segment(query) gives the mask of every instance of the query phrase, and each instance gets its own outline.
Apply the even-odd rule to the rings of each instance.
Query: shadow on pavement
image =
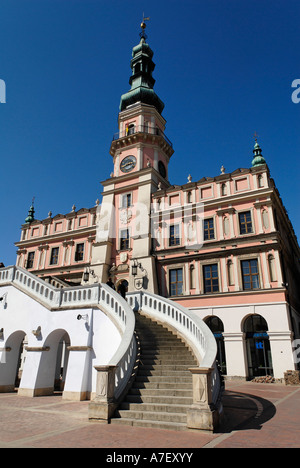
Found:
[[[219,433],[229,433],[233,431],[255,429],[260,430],[265,422],[273,418],[276,413],[276,408],[271,402],[265,399],[249,394],[232,391],[225,391],[223,397],[224,418],[220,426],[216,432]]]

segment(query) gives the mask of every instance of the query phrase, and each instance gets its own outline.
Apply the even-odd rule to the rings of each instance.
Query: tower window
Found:
[[[180,245],[180,227],[177,223],[177,225],[174,225],[170,226],[170,233],[169,242],[169,246],[176,246]]]
[[[131,206],[132,204],[132,197],[131,193],[127,193],[127,194],[122,195],[122,208],[127,208]]]
[[[135,124],[133,123],[126,126],[126,135],[131,135],[135,133]]]
[[[120,235],[120,250],[128,250],[129,248],[129,229],[123,229],[125,230],[121,230]]]

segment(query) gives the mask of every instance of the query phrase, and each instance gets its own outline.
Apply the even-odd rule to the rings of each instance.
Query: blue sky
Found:
[[[240,167],[250,167],[254,142],[253,135],[257,131],[264,155],[299,239],[300,235],[299,201],[300,197],[299,173],[300,135],[299,129],[300,105],[292,102],[292,81],[300,78],[299,0],[130,0],[9,0],[0,0],[1,19],[0,38],[0,78],[6,83],[6,104],[0,104],[1,197],[0,263],[15,264],[16,248],[13,243],[19,240],[20,228],[26,217],[33,196],[35,197],[36,219],[45,219],[51,209],[53,215],[70,212],[74,203],[78,209],[93,206],[101,194],[101,182],[109,177],[112,167],[112,157],[108,154],[112,137],[116,131],[120,96],[129,89],[131,49],[139,42],[139,26],[143,12],[151,18],[147,26],[148,42],[154,52],[156,91],[165,104],[163,115],[167,121],[166,134],[173,143],[175,151],[169,167],[170,183],[185,184],[190,173],[194,181],[206,176],[217,176],[223,164],[229,173]]]

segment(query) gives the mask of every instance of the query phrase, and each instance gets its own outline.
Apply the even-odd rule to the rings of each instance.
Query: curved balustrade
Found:
[[[195,314],[191,311],[174,302],[160,296],[146,292],[132,293],[128,295],[128,301],[131,306],[136,309],[140,309],[150,317],[166,323],[178,332],[193,350],[198,362],[199,368],[208,369],[212,369],[211,382],[212,401],[215,405],[219,397],[221,388],[220,377],[216,363],[217,345],[214,337],[207,325]]]

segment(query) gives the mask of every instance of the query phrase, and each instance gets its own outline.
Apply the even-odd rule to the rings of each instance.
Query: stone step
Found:
[[[166,356],[165,358],[140,358],[140,361],[141,365],[173,365],[171,364],[180,365],[184,365],[189,367],[194,366],[196,365],[196,361],[194,359],[182,356],[179,355],[174,358],[170,356]]]
[[[188,358],[192,357],[192,354],[187,350],[182,349],[178,350],[175,347],[167,350],[155,350],[150,348],[146,349],[140,349],[140,355],[144,357],[148,356],[153,357],[164,357],[162,358],[169,357],[183,357],[187,356]]]
[[[121,418],[131,419],[135,419],[155,421],[171,422],[180,423],[186,423],[187,418],[186,413],[155,412],[146,411],[120,410],[115,414]]]
[[[143,370],[159,370],[168,372],[169,371],[181,371],[185,372],[188,371],[188,365],[182,364],[148,364],[140,363],[140,364],[139,368]]]
[[[119,405],[119,410],[141,411],[144,412],[155,412],[159,413],[163,412],[178,413],[185,413],[186,415],[187,409],[192,405],[188,404],[179,404],[167,403],[161,404],[163,403],[139,403],[129,402],[125,401],[127,402],[122,402],[120,406]]]
[[[170,389],[174,390],[178,389],[187,390],[191,390],[191,382],[190,380],[186,382],[174,382],[173,378],[170,382],[163,381],[157,382],[152,382],[152,378],[150,382],[146,381],[145,382],[141,381],[135,381],[132,388],[139,389],[166,389],[166,390]]]
[[[190,372],[188,369],[184,371],[174,370],[167,370],[162,368],[158,369],[148,369],[138,368],[137,375],[142,376],[160,376],[173,377],[173,379],[187,376],[190,376],[192,381],[192,376]]]
[[[171,397],[167,395],[134,395],[128,394],[126,398],[126,401],[130,403],[150,403],[163,404],[167,404],[170,402],[175,405],[190,405],[194,402],[193,401],[192,397],[188,397],[174,396]]]
[[[172,388],[167,389],[165,388],[155,388],[157,389],[149,388],[136,388],[132,387],[129,392],[129,395],[137,395],[142,397],[145,396],[165,396],[174,397],[172,396],[179,397],[187,397],[192,398],[193,394],[193,393],[191,389],[177,388],[176,389]]]
[[[158,383],[173,383],[174,385],[174,382],[179,383],[187,383],[192,386],[192,374],[186,374],[177,376],[175,382],[174,377],[175,376],[157,375],[150,375],[146,374],[142,375],[137,375],[135,379],[135,382],[140,382],[145,383],[150,382],[155,384]]]
[[[111,424],[123,425],[127,425],[141,427],[170,430],[177,431],[186,431],[187,429],[186,423],[170,422],[165,422],[148,420],[144,419],[115,418],[111,420]]]

